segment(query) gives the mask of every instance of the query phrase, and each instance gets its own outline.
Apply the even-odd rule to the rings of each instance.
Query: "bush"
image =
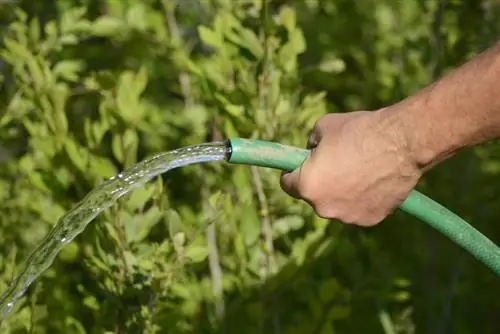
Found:
[[[494,1],[450,1],[444,8],[438,3],[371,1],[360,3],[344,0],[283,2],[245,1],[90,1],[56,0],[3,5],[2,57],[1,168],[0,232],[2,236],[0,291],[4,291],[23,261],[63,214],[105,179],[159,151],[237,136],[267,139],[303,147],[309,129],[323,113],[377,108],[405,97],[492,42],[494,21],[483,17],[484,5],[495,11]],[[488,331],[496,321],[499,302],[493,297],[499,286],[493,275],[450,243],[407,216],[397,214],[379,227],[365,231],[317,218],[309,207],[285,196],[279,188],[279,173],[271,170],[214,163],[183,168],[165,174],[118,201],[63,250],[52,265],[32,286],[0,327],[3,333],[234,333],[340,333],[365,332],[407,333],[446,330],[455,332]],[[477,226],[493,237],[499,230],[494,223],[499,211],[483,199],[498,193],[491,181],[499,173],[496,144],[467,152],[434,171],[422,183],[423,190],[467,218],[485,222]],[[470,184],[461,185],[465,166]],[[483,29],[484,22],[490,22],[491,32]],[[457,188],[465,198],[456,198]]]

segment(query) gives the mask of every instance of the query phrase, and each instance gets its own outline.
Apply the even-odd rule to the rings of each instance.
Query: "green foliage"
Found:
[[[495,1],[357,1],[345,0],[266,2],[262,0],[218,1],[92,1],[59,0],[0,4],[3,25],[1,54],[0,169],[0,291],[4,291],[23,260],[64,213],[102,181],[155,152],[235,136],[268,139],[303,147],[310,129],[324,113],[377,108],[407,96],[492,43],[499,26],[494,14],[500,11]],[[126,196],[102,215],[62,251],[51,268],[33,284],[14,311],[0,326],[2,333],[235,333],[336,333],[493,332],[500,304],[495,296],[500,290],[498,279],[451,243],[407,216],[396,214],[381,225],[368,231],[318,219],[308,206],[288,198],[279,188],[279,172],[217,163],[174,170]],[[492,143],[454,158],[428,175],[421,185],[424,191],[473,222],[493,239],[499,234],[497,202],[499,191],[493,180],[499,175],[498,144]]]

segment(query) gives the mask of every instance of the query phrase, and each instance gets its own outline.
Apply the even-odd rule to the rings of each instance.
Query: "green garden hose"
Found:
[[[445,235],[491,269],[500,276],[500,248],[480,232],[474,228],[461,218],[430,198],[417,191],[413,190],[399,208],[427,223]],[[266,167],[287,171],[291,171],[299,167],[308,156],[310,151],[273,142],[238,138],[234,138],[227,141],[229,153],[227,159],[228,163]]]

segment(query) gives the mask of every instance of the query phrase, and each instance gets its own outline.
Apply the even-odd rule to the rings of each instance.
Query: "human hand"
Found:
[[[342,114],[330,114],[323,117],[317,122],[307,145],[313,150],[301,167],[292,172],[282,174],[281,186],[290,196],[304,200],[311,205],[319,216],[329,219],[338,219],[346,223],[364,226],[371,226],[380,222],[395,210],[406,198],[417,183],[422,173],[413,159],[406,143],[404,133],[388,109],[372,112],[361,111]]]

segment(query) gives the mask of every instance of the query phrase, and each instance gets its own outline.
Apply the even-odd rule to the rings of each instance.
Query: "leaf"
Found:
[[[126,121],[130,123],[134,123],[142,117],[144,113],[144,107],[140,101],[140,97],[144,91],[147,85],[147,74],[145,69],[141,68],[137,73],[130,71],[126,71],[121,74],[118,81],[117,94],[116,102],[120,112],[119,115]]]
[[[79,7],[77,6],[73,6],[69,9],[62,11],[59,20],[60,31],[61,35],[65,35],[69,33],[73,33],[81,29],[81,26],[89,22],[84,19],[87,13],[87,7],[83,5]],[[87,32],[87,28],[85,31]]]
[[[198,32],[202,41],[208,46],[210,46],[214,48],[220,48],[222,45],[222,36],[220,35],[216,32],[205,26],[199,26],[198,28]]]
[[[135,74],[134,82],[135,84],[135,93],[138,97],[139,96],[144,92],[147,86],[148,80],[148,78],[147,71],[145,67],[141,67]]]
[[[26,23],[28,19],[28,14],[19,6],[15,6],[13,11],[14,11],[16,19],[22,23]]]
[[[260,234],[260,228],[258,214],[254,207],[250,203],[245,205],[244,205],[242,209],[242,213],[240,217],[240,228],[241,232],[244,237],[246,246],[250,246],[254,244],[254,243],[258,241]]]
[[[66,85],[60,84],[55,85],[51,95],[51,97],[53,104],[53,112],[54,122],[56,131],[55,135],[61,138],[66,135],[68,131],[68,121],[66,115],[66,104],[68,97],[69,93],[69,89]]]
[[[306,50],[306,45],[305,38],[301,30],[297,29],[291,32],[290,31],[289,37],[290,41],[289,42],[293,47],[293,49],[295,53],[295,55],[298,55],[302,53]]]
[[[186,239],[185,233],[181,232],[179,232],[174,235],[173,240],[174,246],[178,249],[182,248],[185,245]]]
[[[123,163],[125,160],[125,155],[122,144],[121,135],[117,134],[112,137],[111,142],[111,146],[113,154],[118,161],[118,162]]]
[[[38,91],[45,91],[51,88],[51,84],[54,82],[52,73],[48,67],[45,60],[38,56],[37,57],[33,56],[28,58],[26,63],[27,63],[29,71],[29,75],[31,76],[32,80],[32,86]]]
[[[61,252],[59,256],[64,262],[69,263],[74,263],[78,259],[79,253],[79,245],[75,242],[74,241],[69,243],[61,250]]]
[[[27,61],[27,59],[32,58],[32,54],[31,53],[25,45],[23,45],[16,41],[10,38],[4,36],[3,41],[3,42],[8,51],[14,55],[18,58],[18,61]]]
[[[90,167],[92,171],[92,173],[98,177],[103,179],[108,178],[117,174],[117,169],[115,165],[108,159],[103,157],[93,156],[90,160]]]
[[[31,139],[31,143],[32,149],[44,157],[45,159],[52,158],[56,153],[58,151],[56,141],[56,137],[48,135],[42,132],[48,129],[39,127],[37,128],[38,133],[34,134],[33,138]]]
[[[139,223],[136,228],[137,230],[135,236],[131,238],[131,242],[142,242],[146,238],[147,238],[150,233],[152,228],[161,220],[162,214],[157,206],[153,206],[142,216]]]
[[[175,210],[169,209],[164,215],[167,224],[170,237],[172,239],[180,232],[182,231],[181,224],[182,224],[180,216]]]
[[[50,21],[46,23],[44,27],[44,31],[46,35],[47,38],[51,40],[55,38],[57,38],[58,32],[57,28],[58,30],[57,23],[54,21]]]
[[[61,78],[73,82],[79,79],[79,74],[84,68],[84,64],[81,60],[77,60],[71,59],[73,60],[64,60],[57,63],[56,64],[53,69],[53,73],[56,78]]]
[[[246,249],[245,245],[244,240],[240,233],[238,233],[234,239],[233,243],[234,243],[235,254],[236,254],[239,261],[243,263],[247,262],[246,261]]]
[[[145,204],[152,198],[156,190],[156,184],[146,184],[134,190],[130,195],[127,201],[127,206],[130,210],[135,211],[137,210],[140,211],[144,208]]]
[[[67,329],[72,328],[77,331],[75,332],[78,334],[87,334],[87,333],[83,324],[74,318],[70,316],[69,316],[65,318],[65,323]],[[84,296],[83,304],[95,311],[99,311],[99,305],[96,297],[92,296],[86,296],[85,298]]]
[[[209,197],[208,201],[211,207],[211,208],[215,209],[219,208],[220,204],[224,199],[224,196],[221,190],[218,190]]]
[[[411,281],[405,278],[399,277],[401,278],[395,278],[394,281],[395,286],[399,287],[400,288],[407,288],[411,286]]]
[[[322,282],[320,286],[319,287],[318,293],[319,299],[323,304],[326,304],[334,300],[340,289],[340,285],[336,279],[329,279],[327,280]]]
[[[127,16],[126,16],[128,24],[132,27],[140,31],[145,31],[147,28],[148,24],[145,5],[142,3],[134,3],[130,8],[127,13]]]
[[[125,156],[124,161],[126,166],[129,166],[136,162],[137,149],[139,144],[139,139],[138,135],[136,131],[132,129],[127,129],[123,135],[122,139],[124,150],[124,154]]]
[[[240,33],[241,41],[241,45],[247,48],[257,59],[261,59],[263,57],[264,53],[264,49],[262,44],[259,40],[257,36],[252,30],[245,28],[241,28]]]
[[[327,73],[333,73],[337,74],[342,72],[344,71],[346,66],[344,61],[342,59],[334,58],[329,58],[331,59],[326,59],[322,61],[319,65],[320,72],[321,71]]]
[[[137,264],[137,259],[135,255],[132,252],[128,251],[124,251],[123,254],[125,258],[126,262],[129,267],[135,267]]]
[[[235,127],[233,123],[229,118],[225,118],[224,121],[224,133],[227,138],[239,137],[239,134]]]
[[[236,118],[241,118],[244,114],[244,106],[240,105],[236,105],[234,104],[221,94],[219,93],[215,93],[214,96],[220,103],[224,109],[226,111],[232,116]]]
[[[183,70],[189,72],[189,73],[199,77],[203,77],[204,74],[198,65],[183,52],[175,52],[172,56],[174,63],[178,66],[180,70]]]
[[[97,145],[98,144],[102,141],[102,140],[104,136],[109,129],[109,123],[105,121],[101,121],[103,122],[93,122],[92,127],[92,132]]]
[[[280,12],[280,18],[283,25],[288,31],[292,31],[295,29],[296,25],[296,14],[294,9],[289,6],[283,6]]]
[[[59,38],[59,41],[61,45],[68,46],[77,45],[79,42],[79,40],[77,36],[73,34],[66,34],[68,35],[64,35]]]
[[[95,20],[92,24],[92,32],[95,36],[104,37],[112,37],[116,35],[122,31],[124,27],[123,21],[115,17],[107,16],[101,16]]]
[[[225,106],[225,109],[232,117],[239,118],[241,119],[244,115],[245,108],[243,107],[245,106],[230,104],[229,104]]]
[[[392,295],[392,299],[397,302],[402,303],[409,301],[411,298],[411,294],[407,291],[401,291],[397,292]]]
[[[188,247],[187,247],[185,251],[184,256],[189,260],[194,263],[199,263],[205,260],[208,256],[208,249],[206,246],[192,245]]]
[[[27,175],[32,184],[37,188],[47,193],[51,193],[51,188],[46,183],[42,176],[42,174],[38,172],[33,171]]]
[[[109,272],[110,270],[110,269],[103,260],[105,258],[100,258],[96,256],[92,255],[89,256],[88,255],[86,261],[97,268],[104,272]]]
[[[64,147],[67,154],[71,161],[80,171],[85,172],[87,171],[87,165],[89,161],[89,153],[85,149],[81,147],[72,139],[68,139],[64,144]]]
[[[268,83],[268,98],[270,105],[275,106],[279,104],[281,102],[284,103],[288,103],[288,101],[284,101],[282,100],[280,101],[281,87],[281,82],[282,76],[281,72],[276,71],[270,73]],[[291,111],[289,110],[291,109],[287,108],[287,112]]]
[[[32,43],[38,43],[40,38],[40,23],[37,17],[36,17],[32,19],[29,25],[29,36]]]
[[[119,212],[119,216],[118,218],[121,223],[122,224],[126,242],[129,244],[133,241],[137,233],[137,228],[138,222],[140,215],[135,216],[133,213],[126,211],[121,211]]]
[[[304,221],[303,217],[299,216],[287,216],[282,218],[278,219],[273,222],[273,234],[276,238],[277,237],[284,235],[292,231],[298,230],[304,226]]]

